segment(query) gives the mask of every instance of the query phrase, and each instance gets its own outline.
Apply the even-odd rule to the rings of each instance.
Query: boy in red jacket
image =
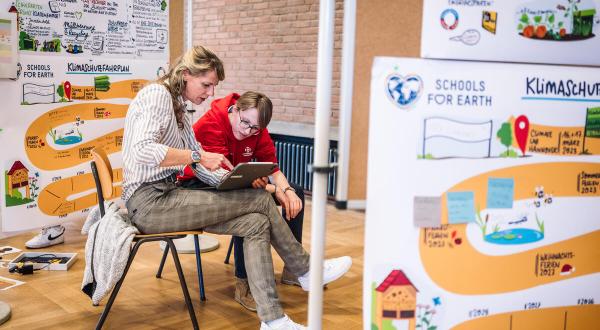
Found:
[[[211,104],[211,109],[204,114],[193,126],[196,138],[206,151],[224,154],[234,166],[240,163],[249,162],[254,159],[260,162],[277,162],[274,144],[267,129],[272,116],[272,101],[262,93],[248,91],[241,96],[234,93],[230,94],[223,98],[214,100]],[[302,236],[304,195],[301,187],[289,183],[283,173],[277,169],[271,174],[271,181],[267,178],[256,179],[252,187],[265,189],[274,195],[275,200],[283,207],[283,218],[287,220],[289,226],[295,238],[301,243]],[[235,300],[249,310],[256,311],[256,305],[250,292],[244,263],[243,244],[243,238],[233,236],[234,246],[236,285]],[[284,267],[282,275],[282,284],[299,285],[298,280]],[[184,173],[180,180],[189,180],[186,185],[194,184],[195,176],[190,168],[186,167]]]

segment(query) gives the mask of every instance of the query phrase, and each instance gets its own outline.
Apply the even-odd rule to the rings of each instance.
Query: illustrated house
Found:
[[[409,320],[409,329],[415,329],[415,317],[417,289],[415,287],[401,270],[393,270],[379,286],[375,289],[376,297],[376,323],[379,329],[382,329],[382,324],[384,319],[397,320]]]
[[[26,188],[26,198],[30,200],[30,190],[28,178],[29,176],[28,172],[30,171],[19,161],[16,161],[7,173],[8,179],[8,184],[9,190],[8,188],[7,194],[12,197],[13,189],[16,189],[24,187]]]

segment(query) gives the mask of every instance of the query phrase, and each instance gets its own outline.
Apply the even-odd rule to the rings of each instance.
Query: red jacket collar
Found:
[[[238,99],[239,99],[240,95],[236,93],[232,93],[220,99],[215,99],[211,104],[211,108],[221,109],[225,109],[225,110],[229,108],[229,106],[236,104]]]

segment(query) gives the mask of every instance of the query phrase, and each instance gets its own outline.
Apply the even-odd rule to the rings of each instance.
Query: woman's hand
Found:
[[[201,157],[199,163],[207,169],[213,171],[217,170],[222,167],[226,166],[226,169],[231,170],[233,167],[229,160],[222,154],[203,151],[201,151]]]

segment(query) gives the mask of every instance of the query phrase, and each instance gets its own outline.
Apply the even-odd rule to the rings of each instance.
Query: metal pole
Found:
[[[186,18],[185,22],[186,30],[186,37],[185,50],[188,50],[192,48],[193,44],[192,34],[193,32],[193,23],[192,25],[193,19],[192,11],[193,5],[193,0],[187,0],[186,3]]]
[[[336,206],[339,208],[347,208],[348,194],[349,162],[351,133],[352,113],[353,79],[355,47],[356,4],[356,0],[345,0],[344,5],[343,38],[342,51],[341,76],[339,122],[338,160],[336,198]]]
[[[333,59],[335,0],[321,0],[320,5],[318,45],[317,81],[315,121],[315,155],[314,168],[325,168],[329,165],[328,160],[331,95]],[[312,330],[322,330],[323,292],[323,263],[325,240],[326,218],[327,185],[328,173],[323,171],[315,171],[313,183],[313,197],[311,239],[310,280],[308,328]]]

